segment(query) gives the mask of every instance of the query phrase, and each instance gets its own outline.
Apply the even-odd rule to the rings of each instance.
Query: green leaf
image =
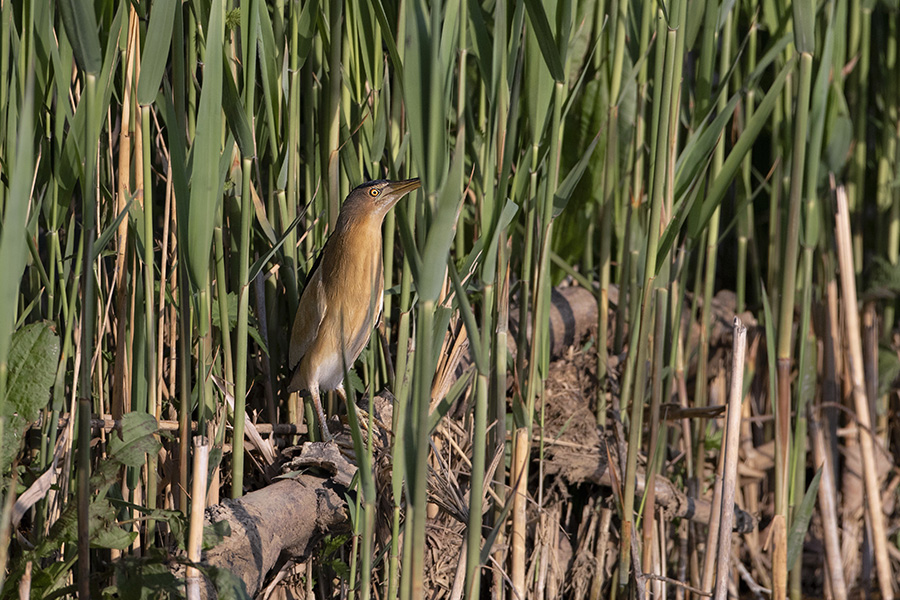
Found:
[[[174,20],[176,5],[180,7],[181,3],[174,0],[156,0],[152,5],[149,23],[143,49],[137,92],[138,102],[143,105],[148,105],[153,103],[159,90],[161,80],[167,64]]]
[[[315,34],[316,22],[316,17],[318,10],[319,0],[310,0],[304,3],[299,20],[296,26],[298,31],[298,68],[302,68],[309,54]],[[389,43],[393,44],[392,38]],[[386,37],[390,37],[389,32]]]
[[[228,292],[226,298],[228,325],[229,329],[234,329],[237,321],[237,308],[238,300],[236,294],[233,292]],[[215,302],[211,307],[212,326],[217,329],[222,329],[219,303]]]
[[[259,74],[263,89],[264,104],[266,115],[265,121],[267,126],[270,146],[273,155],[278,155],[277,143],[279,138],[276,129],[279,125],[277,121],[278,109],[281,103],[280,88],[278,84],[278,64],[279,52],[275,42],[272,24],[269,12],[263,2],[256,2],[259,17],[257,37],[260,66]]]
[[[219,159],[221,155],[223,66],[222,60],[212,59],[205,62],[203,70],[203,82],[200,96],[195,139],[192,149],[192,181],[187,216],[186,231],[182,231],[182,237],[187,241],[188,251],[187,262],[192,281],[199,290],[205,287],[209,277],[213,230],[220,201],[222,181],[219,176]],[[224,32],[224,9],[223,0],[213,0],[206,37],[206,57],[221,57]]]
[[[816,13],[814,0],[793,0],[792,4],[793,12],[793,22],[795,45],[799,53],[813,54],[815,51],[815,21]]]
[[[245,583],[236,575],[227,569],[198,564],[194,566],[204,574],[214,585],[216,589],[216,595],[219,600],[250,600],[250,596],[247,592]]]
[[[588,165],[599,140],[602,132],[598,132],[585,151],[583,155],[576,165],[571,169],[554,194],[553,203],[553,217],[558,216],[565,208],[570,198],[586,169]]]
[[[238,146],[242,158],[250,158],[256,155],[255,141],[235,83],[228,66],[227,57],[223,54],[224,75],[223,96],[222,106],[226,116],[226,121]]]
[[[387,48],[394,70],[395,75],[398,79],[402,88],[404,70],[404,66],[400,58],[395,39],[394,32],[387,18],[382,0],[372,0],[371,7],[380,26],[384,43]],[[318,0],[313,0],[312,3],[316,4]]]
[[[2,213],[2,227],[0,235],[0,262],[3,266],[5,284],[0,287],[0,368],[7,367],[11,342],[15,325],[18,300],[19,284],[25,267],[27,254],[26,227],[34,171],[33,106],[34,100],[33,77],[29,77],[23,97],[24,105],[20,114],[15,137],[15,161],[12,167],[9,191]],[[4,402],[7,389],[0,387],[0,402]],[[0,385],[9,383],[0,376]],[[13,136],[7,134],[10,145]],[[8,163],[2,167],[5,172]]]
[[[109,451],[109,459],[129,467],[141,467],[146,460],[146,454],[156,455],[161,446],[155,435],[159,428],[156,420],[151,414],[140,412],[132,412],[125,414],[121,421],[121,430],[110,435],[108,439]]]
[[[845,112],[836,118],[828,132],[828,137],[824,155],[827,170],[831,172],[840,172],[848,160],[853,139],[853,125],[851,120]],[[842,91],[832,87],[833,96],[842,95]]]
[[[473,341],[469,346],[475,365],[480,373],[489,373],[489,363],[484,355],[480,342],[481,336],[477,327],[473,310],[468,300],[466,292],[461,283],[460,277],[452,260],[448,260],[448,267],[447,271],[452,283],[455,294],[455,302],[457,306],[464,323],[469,339]],[[444,339],[440,335],[438,339]]]
[[[478,0],[468,0],[468,6],[467,13],[469,17],[469,24],[471,25],[472,51],[476,56],[481,75],[484,81],[492,81],[491,44],[490,37],[484,16],[481,4]]]
[[[123,550],[129,547],[139,533],[126,531],[118,525],[116,518],[117,511],[107,498],[92,501],[90,508],[89,529],[90,533],[91,547]]]
[[[6,417],[0,417],[5,421],[2,433],[2,446],[0,446],[0,475],[6,475],[7,471],[15,458],[23,447],[25,434],[28,422],[17,415]]]
[[[450,409],[462,395],[470,384],[475,371],[473,367],[469,366],[457,380],[452,385],[448,391],[446,397],[441,399],[429,415],[428,430],[432,434],[443,417],[447,415]],[[478,344],[477,343],[469,346],[474,349]]]
[[[700,207],[699,217],[695,222],[689,233],[690,237],[697,238],[706,226],[718,206],[721,202],[734,179],[743,159],[766,124],[785,85],[788,76],[793,70],[797,61],[793,56],[784,66],[769,89],[760,105],[726,159],[721,171],[710,187],[706,197]]]
[[[801,552],[811,516],[815,506],[815,502],[823,467],[819,467],[808,488],[800,505],[794,512],[792,525],[788,538],[787,563],[789,567],[794,565]]]
[[[507,199],[496,222],[492,225],[492,229],[488,235],[489,240],[487,248],[496,249],[498,244],[501,233],[508,228],[519,209],[518,205],[510,199]],[[493,281],[496,270],[497,256],[497,251],[489,251],[481,255],[483,249],[480,245],[485,237],[480,237],[475,245],[479,248],[478,252],[481,256],[482,262],[482,268],[480,276],[482,281]],[[467,259],[471,257],[471,262],[467,261],[466,272],[474,261],[477,255],[471,253]]]
[[[202,546],[202,550],[209,550],[222,542],[227,537],[231,536],[232,532],[228,520],[223,520],[210,524],[205,524],[203,529]]]
[[[24,326],[13,335],[9,356],[9,372],[7,401],[0,404],[0,415],[9,416],[15,413],[27,421],[36,421],[42,408],[48,403],[50,390],[54,383],[58,364],[60,351],[59,338],[51,328],[49,320]]]
[[[98,27],[94,11],[94,4],[92,0],[60,0],[59,6],[63,23],[68,39],[72,46],[75,58],[80,68],[88,73],[97,74],[101,71],[102,65],[100,42],[98,34]]]
[[[525,5],[537,41],[546,64],[554,80],[558,82],[564,81],[565,75],[561,58],[543,6],[540,0],[525,0]]]
[[[681,198],[687,189],[699,174],[707,169],[714,150],[727,133],[728,124],[740,99],[740,94],[735,94],[729,101],[724,110],[718,112],[710,123],[704,121],[690,136],[678,158],[676,168],[675,195],[676,199]]]
[[[134,198],[133,195],[113,222],[106,227],[98,238],[92,243],[91,256],[99,256],[103,250],[117,232],[119,226],[122,221],[129,213],[133,206],[141,207],[134,205]],[[139,236],[142,233],[142,229],[137,227]]]
[[[181,589],[184,585],[160,559],[152,558],[151,559],[122,556],[116,561],[115,565],[118,585],[106,589],[116,594],[112,597],[122,600],[154,600],[159,598],[174,597],[173,590]]]

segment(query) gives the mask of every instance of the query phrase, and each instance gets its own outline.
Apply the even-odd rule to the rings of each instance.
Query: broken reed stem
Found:
[[[207,438],[203,436],[194,437],[193,475],[191,495],[190,525],[188,543],[188,560],[194,563],[199,563],[201,558],[201,548],[206,502],[206,494],[208,475],[209,443]],[[186,588],[188,600],[200,600],[200,572],[190,565],[186,570]]]
[[[722,487],[722,503],[714,600],[724,600],[728,593],[728,576],[730,569],[732,530],[734,518],[734,503],[737,478],[737,468],[743,394],[743,380],[746,345],[746,328],[736,315],[733,325],[733,356],[730,391],[724,447],[725,460]]]
[[[890,600],[894,598],[892,586],[893,580],[886,542],[886,532],[877,475],[875,465],[870,413],[866,395],[863,368],[862,343],[860,337],[858,306],[853,263],[849,215],[845,188],[841,186],[836,189],[837,203],[835,233],[843,299],[842,303],[851,371],[853,399],[859,424],[858,431],[863,468],[863,475],[867,505],[870,515],[876,566],[882,599]]]
[[[525,477],[529,449],[527,429],[521,428],[516,431],[514,442],[513,457],[513,463],[511,471],[511,482],[515,491],[513,502],[512,526],[510,537],[511,549],[510,553],[511,571],[511,578],[513,593],[517,598],[525,598],[525,550],[527,490],[527,481]]]

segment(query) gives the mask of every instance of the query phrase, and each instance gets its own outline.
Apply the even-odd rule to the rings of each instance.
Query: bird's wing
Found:
[[[300,299],[296,316],[294,321],[290,343],[289,356],[291,370],[296,367],[315,339],[325,315],[327,307],[321,269],[315,268],[306,285]]]

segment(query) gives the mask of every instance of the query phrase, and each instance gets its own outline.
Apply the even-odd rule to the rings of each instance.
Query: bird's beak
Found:
[[[421,187],[420,179],[414,177],[414,179],[392,182],[387,186],[385,198],[386,209],[388,210],[396,204],[401,199],[409,193]]]

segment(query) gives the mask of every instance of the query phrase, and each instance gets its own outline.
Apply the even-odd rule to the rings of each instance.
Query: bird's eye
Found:
[[[370,196],[375,197],[376,197],[380,194],[380,190],[376,188],[372,188],[369,192]]]

